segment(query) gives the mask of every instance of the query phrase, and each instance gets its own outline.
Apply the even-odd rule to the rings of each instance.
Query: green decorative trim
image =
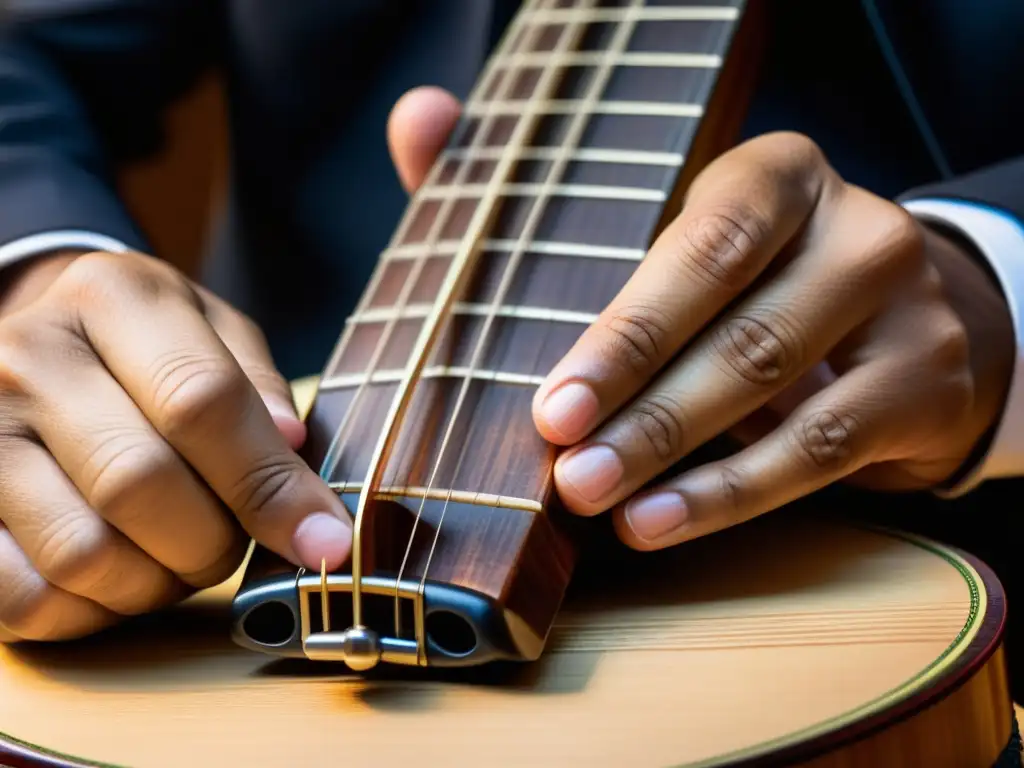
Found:
[[[983,617],[982,596],[987,594],[974,569],[948,549],[921,536],[867,524],[849,524],[853,527],[872,531],[897,539],[901,539],[937,556],[956,569],[968,586],[970,598],[968,614],[964,625],[945,650],[915,676],[871,701],[841,715],[781,737],[704,761],[681,764],[675,768],[715,768],[740,760],[768,756],[772,753],[821,737],[879,713],[905,700],[923,688],[925,683],[950,661],[952,656],[972,639],[979,629]]]

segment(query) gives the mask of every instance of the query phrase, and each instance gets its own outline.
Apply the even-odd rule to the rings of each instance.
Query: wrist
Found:
[[[965,465],[972,463],[971,455],[984,450],[1003,414],[1016,360],[1015,336],[1012,316],[998,280],[988,267],[985,259],[970,242],[954,231],[930,223],[924,226],[928,258],[940,274],[946,299],[965,327],[969,341],[970,366],[973,375],[974,403],[971,419],[960,436],[958,449],[962,451]]]
[[[10,314],[33,302],[47,290],[69,264],[79,257],[89,252],[84,249],[65,249],[42,254],[8,267],[0,275],[0,317]]]

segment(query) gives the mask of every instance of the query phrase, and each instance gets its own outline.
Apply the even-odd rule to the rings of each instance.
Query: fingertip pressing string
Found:
[[[914,91],[913,87],[901,63],[891,39],[888,34],[874,0],[861,0],[864,11],[873,30],[883,56],[929,154],[938,171],[945,180],[954,176],[951,166]]]

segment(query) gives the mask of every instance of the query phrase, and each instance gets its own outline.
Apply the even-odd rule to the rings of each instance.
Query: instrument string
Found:
[[[380,337],[376,342],[365,372],[340,423],[335,430],[321,466],[320,475],[325,482],[330,482],[351,435],[346,433],[361,397],[368,390],[395,328],[409,305],[409,299],[444,228],[448,223],[457,198],[448,197],[441,200],[436,214],[424,239],[425,247],[422,255],[415,257],[394,305],[394,311],[386,321]],[[391,261],[386,257],[378,261],[367,287],[356,308],[357,314],[368,308]],[[415,197],[388,244],[384,254],[402,243],[420,210],[420,202]],[[477,130],[468,146],[469,153],[482,147],[485,135],[496,115],[488,108],[480,118]],[[356,324],[349,322],[346,326],[327,367],[328,372],[337,366],[353,335]],[[492,61],[486,67],[482,77],[469,98],[473,99],[486,87],[493,76],[497,63]],[[444,162],[436,162],[432,167],[420,189],[428,188],[435,182],[443,167]],[[459,185],[465,182],[471,162],[463,162],[458,165],[452,184]],[[507,71],[502,74],[502,88],[508,75]]]
[[[361,379],[340,423],[335,430],[321,466],[320,475],[325,482],[330,482],[351,437],[350,428],[360,400],[367,391],[398,322],[444,228],[449,222],[456,197],[442,200],[424,239],[423,255],[415,257],[394,305],[395,310],[386,322]],[[357,606],[361,570],[359,566],[363,517],[358,510],[353,523],[353,597],[355,618],[361,613]],[[485,139],[494,119],[501,115],[488,106],[478,118],[477,129],[467,145],[468,155],[484,146]],[[367,287],[356,308],[357,312],[365,311],[372,300],[391,262],[386,256],[378,261]],[[420,210],[420,204],[415,197],[388,244],[384,254],[402,243]],[[329,372],[336,368],[354,333],[355,323],[347,323],[326,368]],[[468,97],[469,101],[476,100],[493,79],[500,63],[496,57],[486,64],[478,83]],[[321,604],[324,631],[329,631],[330,623],[325,559],[321,564]],[[465,183],[472,161],[464,161],[457,166],[452,185]],[[444,162],[435,162],[420,189],[425,189],[435,183],[444,166]],[[508,69],[499,73],[498,86],[504,94],[509,79],[514,73]],[[522,20],[514,20],[507,34],[514,35],[522,25]],[[464,132],[470,124],[467,120],[456,131]],[[400,637],[400,625],[396,622],[396,637]],[[411,359],[406,367],[410,367],[415,363]]]
[[[449,319],[456,295],[465,288],[466,280],[472,273],[481,251],[482,235],[495,215],[504,182],[514,162],[513,156],[504,155],[500,159],[470,219],[428,317],[422,325],[402,378],[392,399],[361,487],[353,534],[352,577],[353,628],[362,627],[362,561],[360,544],[365,517],[371,498],[376,497],[394,443],[397,439],[417,383],[436,342],[444,320]],[[514,124],[508,144],[513,147],[523,142],[527,131],[531,126],[532,109],[528,106],[525,115]],[[539,89],[543,92],[553,75],[550,70],[541,72]],[[400,580],[395,580],[396,593],[400,591]],[[524,14],[517,17],[517,22],[525,18]],[[423,649],[422,637],[417,647]],[[422,598],[416,603],[422,607]]]
[[[561,179],[573,150],[578,148],[590,118],[613,71],[612,56],[606,56],[594,73],[578,111],[573,115],[556,159],[549,170],[543,185],[532,204],[529,214],[503,273],[501,283],[492,301],[467,372],[463,379],[458,398],[443,439],[434,472],[441,463],[474,373],[477,369],[495,318],[504,301],[522,257],[531,241],[551,196],[552,187]],[[644,6],[642,0],[632,0],[629,9],[618,24],[606,52],[620,53],[625,49],[636,22],[636,11]],[[422,597],[452,492],[450,487],[445,499],[420,581],[419,590]],[[565,63],[558,63],[568,49],[560,43],[567,38],[574,45],[585,26],[584,22],[574,21],[569,23],[552,55],[556,63],[552,70],[564,67]],[[468,441],[464,441],[454,474],[457,475],[468,446]],[[594,3],[589,0],[573,10],[585,10],[593,7]]]
[[[401,637],[400,585],[411,554],[417,528],[422,517],[430,490],[433,486],[439,465],[435,464],[427,483],[409,536],[395,583],[393,598],[394,602],[394,628],[396,637]],[[490,99],[486,99],[482,105],[485,115],[492,115],[493,104],[504,100],[511,95],[516,79],[522,70],[517,66],[510,64],[504,68],[501,81]],[[528,14],[543,7],[548,0],[530,0],[516,19],[516,30],[509,30],[506,39],[513,40],[516,32],[524,26]],[[530,24],[522,36],[528,49],[532,49],[533,43],[540,38],[542,28],[536,24]],[[467,158],[462,161],[459,172],[471,165],[471,158]],[[495,67],[499,63],[504,63],[504,56],[494,56]],[[485,133],[482,126],[474,140]],[[467,231],[467,236],[473,235]]]

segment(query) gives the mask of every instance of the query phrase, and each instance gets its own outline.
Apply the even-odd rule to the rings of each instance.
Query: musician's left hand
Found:
[[[556,487],[564,503],[577,514],[592,515],[612,509],[621,539],[639,549],[659,549],[747,520],[841,479],[878,489],[925,489],[941,483],[959,468],[1001,412],[1013,360],[1013,337],[1008,313],[1000,292],[961,246],[925,228],[897,205],[842,181],[810,139],[794,134],[772,134],[749,141],[713,162],[693,183],[681,215],[661,234],[630,281],[539,388],[533,405],[536,425],[547,440],[568,447],[556,463]],[[727,432],[746,446],[729,458],[689,469],[654,487],[644,487],[704,443]]]
[[[534,402],[535,423],[545,439],[567,448],[556,463],[555,480],[560,497],[571,511],[589,516],[612,510],[620,538],[637,549],[659,549],[744,521],[840,480],[882,490],[927,489],[942,483],[962,467],[1001,413],[1013,366],[1014,336],[1006,301],[973,254],[914,220],[900,206],[843,181],[808,137],[780,132],[753,139],[712,162],[692,184],[682,214],[664,230],[626,286],[539,387]],[[413,89],[395,105],[388,139],[403,184],[410,192],[420,185],[458,114],[457,101],[437,88]],[[730,458],[683,471],[657,486],[650,484],[703,444],[726,433],[745,446]],[[396,119],[416,112],[420,120]]]

